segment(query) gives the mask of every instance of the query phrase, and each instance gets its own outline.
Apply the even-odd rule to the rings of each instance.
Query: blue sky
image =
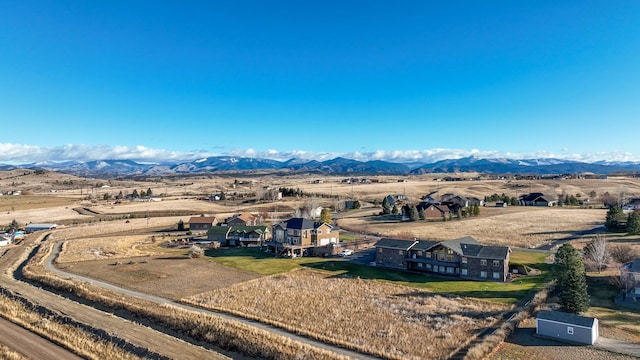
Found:
[[[111,158],[129,158],[141,160],[192,158],[221,154],[257,156],[327,158],[339,155],[361,159],[414,160],[426,161],[474,155],[486,157],[555,157],[582,160],[640,160],[640,1],[244,1],[219,2],[211,1],[4,1],[0,2],[0,120],[4,135],[0,142],[0,162]]]

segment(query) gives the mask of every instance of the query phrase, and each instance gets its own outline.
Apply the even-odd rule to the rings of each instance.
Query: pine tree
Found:
[[[562,310],[571,313],[580,313],[586,311],[589,307],[589,296],[587,291],[587,287],[584,264],[581,255],[572,245],[566,243],[560,247],[555,256],[554,272],[554,276],[557,281],[557,288],[559,291],[559,302]]]
[[[382,202],[382,210],[383,214],[390,214],[391,212],[391,205],[389,202],[388,197],[385,197]]]
[[[151,188],[148,188],[146,192],[146,196],[148,197],[152,196],[152,192]]]
[[[640,214],[639,214],[635,212],[631,212],[628,216],[626,229],[629,235],[630,234],[634,234],[632,235],[640,234]]]
[[[426,218],[425,212],[423,207],[420,207],[418,210],[419,219],[421,220],[425,220]]]
[[[613,231],[611,230],[617,230],[619,221],[624,220],[625,216],[621,208],[620,208],[616,206],[612,206],[607,212],[605,222],[605,226],[608,230]]]
[[[180,231],[184,231],[185,229],[184,222],[181,220],[179,220],[177,224],[177,230]]]
[[[411,221],[417,221],[419,218],[419,213],[417,208],[415,207],[417,206],[412,206],[410,209],[409,217]]]

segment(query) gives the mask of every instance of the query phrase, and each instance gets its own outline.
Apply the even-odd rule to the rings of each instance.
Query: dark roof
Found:
[[[228,226],[214,226],[210,228],[209,228],[207,232],[207,234],[226,234],[230,231],[230,227]]]
[[[417,241],[413,240],[392,239],[390,238],[382,238],[374,245],[377,247],[396,249],[407,250],[417,243]]]
[[[640,274],[640,258],[634,260],[630,263],[629,270],[632,272],[639,272]]]
[[[427,250],[440,243],[438,241],[426,240],[418,240],[417,244],[416,244],[410,249],[413,250]]]
[[[500,246],[488,246],[477,244],[473,244],[461,243],[462,255],[470,257],[474,257],[490,259],[506,259],[510,251],[510,247]]]
[[[288,229],[297,229],[301,230],[306,229],[314,229],[314,222],[308,219],[302,218],[292,218],[284,222],[284,226]]]
[[[587,317],[574,314],[556,311],[540,310],[536,318],[538,319],[549,320],[569,324],[586,327],[593,327],[596,319],[591,317]]]
[[[536,192],[536,193],[525,194],[521,195],[519,199],[525,201],[533,201],[539,197],[544,196],[544,195],[545,194]]]

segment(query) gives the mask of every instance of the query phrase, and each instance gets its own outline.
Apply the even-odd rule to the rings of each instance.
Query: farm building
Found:
[[[28,233],[45,230],[51,230],[57,227],[59,225],[55,224],[48,224],[44,223],[46,224],[30,224],[25,227],[25,231]]]
[[[574,314],[555,311],[540,310],[536,318],[536,334],[542,336],[572,343],[586,344],[591,345],[595,343],[599,335],[598,320],[595,318],[582,316]]]

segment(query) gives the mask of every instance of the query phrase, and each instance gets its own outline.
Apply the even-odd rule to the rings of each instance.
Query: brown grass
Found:
[[[282,275],[276,275],[243,283],[191,297],[185,301],[202,307],[226,311],[255,319],[329,342],[387,358],[441,358],[456,350],[462,343],[482,329],[493,324],[506,308],[502,305],[475,300],[449,297],[427,293],[406,287],[366,280],[331,276],[319,271],[305,269]]]
[[[187,335],[196,339],[212,343],[226,349],[240,352],[249,356],[259,356],[266,359],[344,359],[344,357],[331,352],[298,342],[234,321],[226,320],[218,317],[186,310],[165,304],[160,305],[114,292],[82,282],[58,277],[44,269],[43,262],[50,253],[52,248],[52,242],[42,243],[36,255],[24,269],[24,275],[30,279],[44,284],[64,292],[72,292],[77,296],[116,309],[124,309],[134,315],[149,319],[167,328]]]
[[[500,213],[495,209],[481,209],[488,214],[476,218],[472,218],[442,222],[426,222],[422,221],[412,222],[397,222],[379,221],[375,218],[349,218],[338,220],[339,225],[344,228],[365,227],[371,232],[380,234],[387,237],[410,236],[423,239],[448,240],[471,235],[481,243],[519,247],[537,247],[552,241],[568,237],[582,231],[590,230],[603,224],[606,210],[523,207],[515,207],[504,213]]]
[[[3,344],[0,343],[0,359],[7,360],[28,360],[28,358],[27,358],[8,347]]]
[[[79,327],[65,323],[56,317],[44,315],[32,309],[26,307],[24,303],[16,300],[4,294],[0,294],[0,315],[6,319],[23,327],[66,348],[79,355],[88,359],[138,359],[139,357],[120,348],[114,343],[106,341],[91,333]]]

